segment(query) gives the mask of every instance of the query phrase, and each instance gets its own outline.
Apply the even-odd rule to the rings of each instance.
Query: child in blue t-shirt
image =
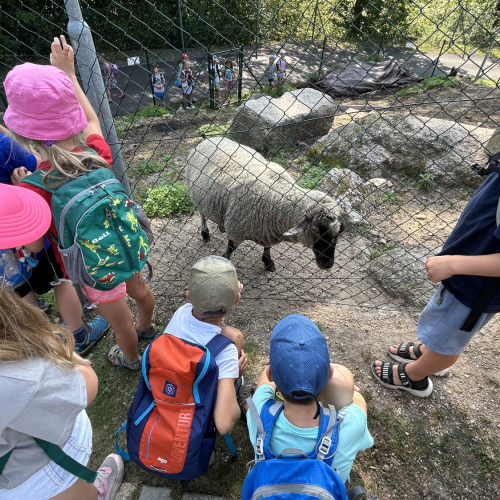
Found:
[[[345,367],[330,364],[329,354],[325,339],[314,322],[305,316],[296,314],[285,317],[277,324],[271,333],[270,352],[270,364],[262,373],[252,400],[259,414],[267,401],[276,399],[277,389],[284,399],[283,408],[272,430],[270,446],[272,452],[278,454],[289,448],[299,449],[305,453],[310,453],[314,448],[318,438],[319,420],[316,416],[320,402],[327,406],[332,404],[337,410],[342,410],[344,417],[339,428],[338,446],[331,467],[337,471],[344,482],[348,480],[353,462],[358,452],[373,446],[373,440],[367,427],[366,402],[355,388],[352,375]],[[255,449],[257,435],[257,424],[248,410],[246,416],[250,439]],[[249,405],[242,403],[244,412]]]
[[[468,316],[490,277],[500,277],[500,229],[497,225],[496,216],[500,193],[500,175],[492,172],[468,203],[439,255],[428,259],[425,266],[429,279],[436,283],[441,282],[440,286],[421,314],[417,328],[417,335],[421,343],[406,342],[389,346],[389,355],[401,364],[388,363],[377,360],[372,364],[372,371],[378,381],[387,388],[405,390],[414,396],[425,397],[431,394],[433,387],[430,375],[444,375],[457,360],[475,333],[479,331],[500,309],[500,291],[499,289],[470,332],[460,329]]]
[[[8,136],[8,130],[0,125],[0,183],[9,184],[17,184],[24,175],[19,175],[18,169],[24,169],[23,173],[35,171],[41,159],[32,152],[27,151]]]

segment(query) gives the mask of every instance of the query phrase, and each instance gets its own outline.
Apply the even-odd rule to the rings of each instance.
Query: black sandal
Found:
[[[398,364],[398,374],[402,385],[395,385],[393,377],[393,371],[394,363],[382,362],[380,375],[377,374],[374,361],[371,366],[372,372],[376,380],[382,385],[390,389],[399,390],[404,390],[417,397],[427,397],[432,393],[433,387],[432,381],[427,377],[420,381],[414,381],[410,380],[406,373],[406,364]]]
[[[418,344],[411,342],[406,342],[399,344],[397,351],[395,354],[388,351],[389,355],[395,360],[403,364],[415,362],[417,360],[422,356],[421,346],[423,345],[422,343]],[[445,376],[449,371],[449,367],[432,375],[436,376]],[[413,348],[413,352],[416,357],[416,359],[411,358],[410,351],[411,346]]]
[[[237,394],[237,399],[241,412],[241,417],[244,418],[248,409],[248,404],[246,400],[254,395],[257,388],[257,384],[253,381],[249,381],[242,384]]]

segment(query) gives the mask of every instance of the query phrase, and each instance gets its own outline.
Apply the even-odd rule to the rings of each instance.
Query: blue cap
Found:
[[[294,314],[286,317],[279,322],[272,331],[270,345],[270,366],[273,379],[281,392],[290,397],[294,397],[294,391],[303,391],[313,396],[318,395],[328,383],[330,370],[330,359],[325,339],[314,322],[304,315]]]

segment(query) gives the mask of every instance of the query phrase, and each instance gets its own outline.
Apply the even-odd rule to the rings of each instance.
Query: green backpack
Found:
[[[37,171],[22,181],[31,184],[53,193],[51,209],[58,233],[58,247],[68,276],[75,285],[83,285],[103,291],[112,289],[142,270],[147,261],[149,244],[153,241],[149,222],[139,205],[134,202],[112,172],[105,168],[92,169],[92,159],[88,164],[90,172],[67,182],[59,188],[50,189],[43,183],[44,171]]]

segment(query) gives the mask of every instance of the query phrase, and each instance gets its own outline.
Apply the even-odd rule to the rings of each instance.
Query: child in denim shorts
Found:
[[[418,397],[426,397],[431,394],[433,387],[430,375],[444,375],[457,360],[475,333],[488,323],[495,313],[500,312],[500,291],[499,289],[470,332],[460,330],[488,281],[488,277],[500,277],[500,229],[497,225],[496,215],[500,194],[500,175],[492,172],[468,203],[439,255],[428,259],[426,263],[427,276],[435,283],[441,282],[440,286],[421,314],[417,328],[417,335],[421,343],[405,342],[401,344],[388,346],[389,355],[401,364],[388,363],[376,360],[372,365],[372,371],[376,379],[387,388],[405,390]]]

